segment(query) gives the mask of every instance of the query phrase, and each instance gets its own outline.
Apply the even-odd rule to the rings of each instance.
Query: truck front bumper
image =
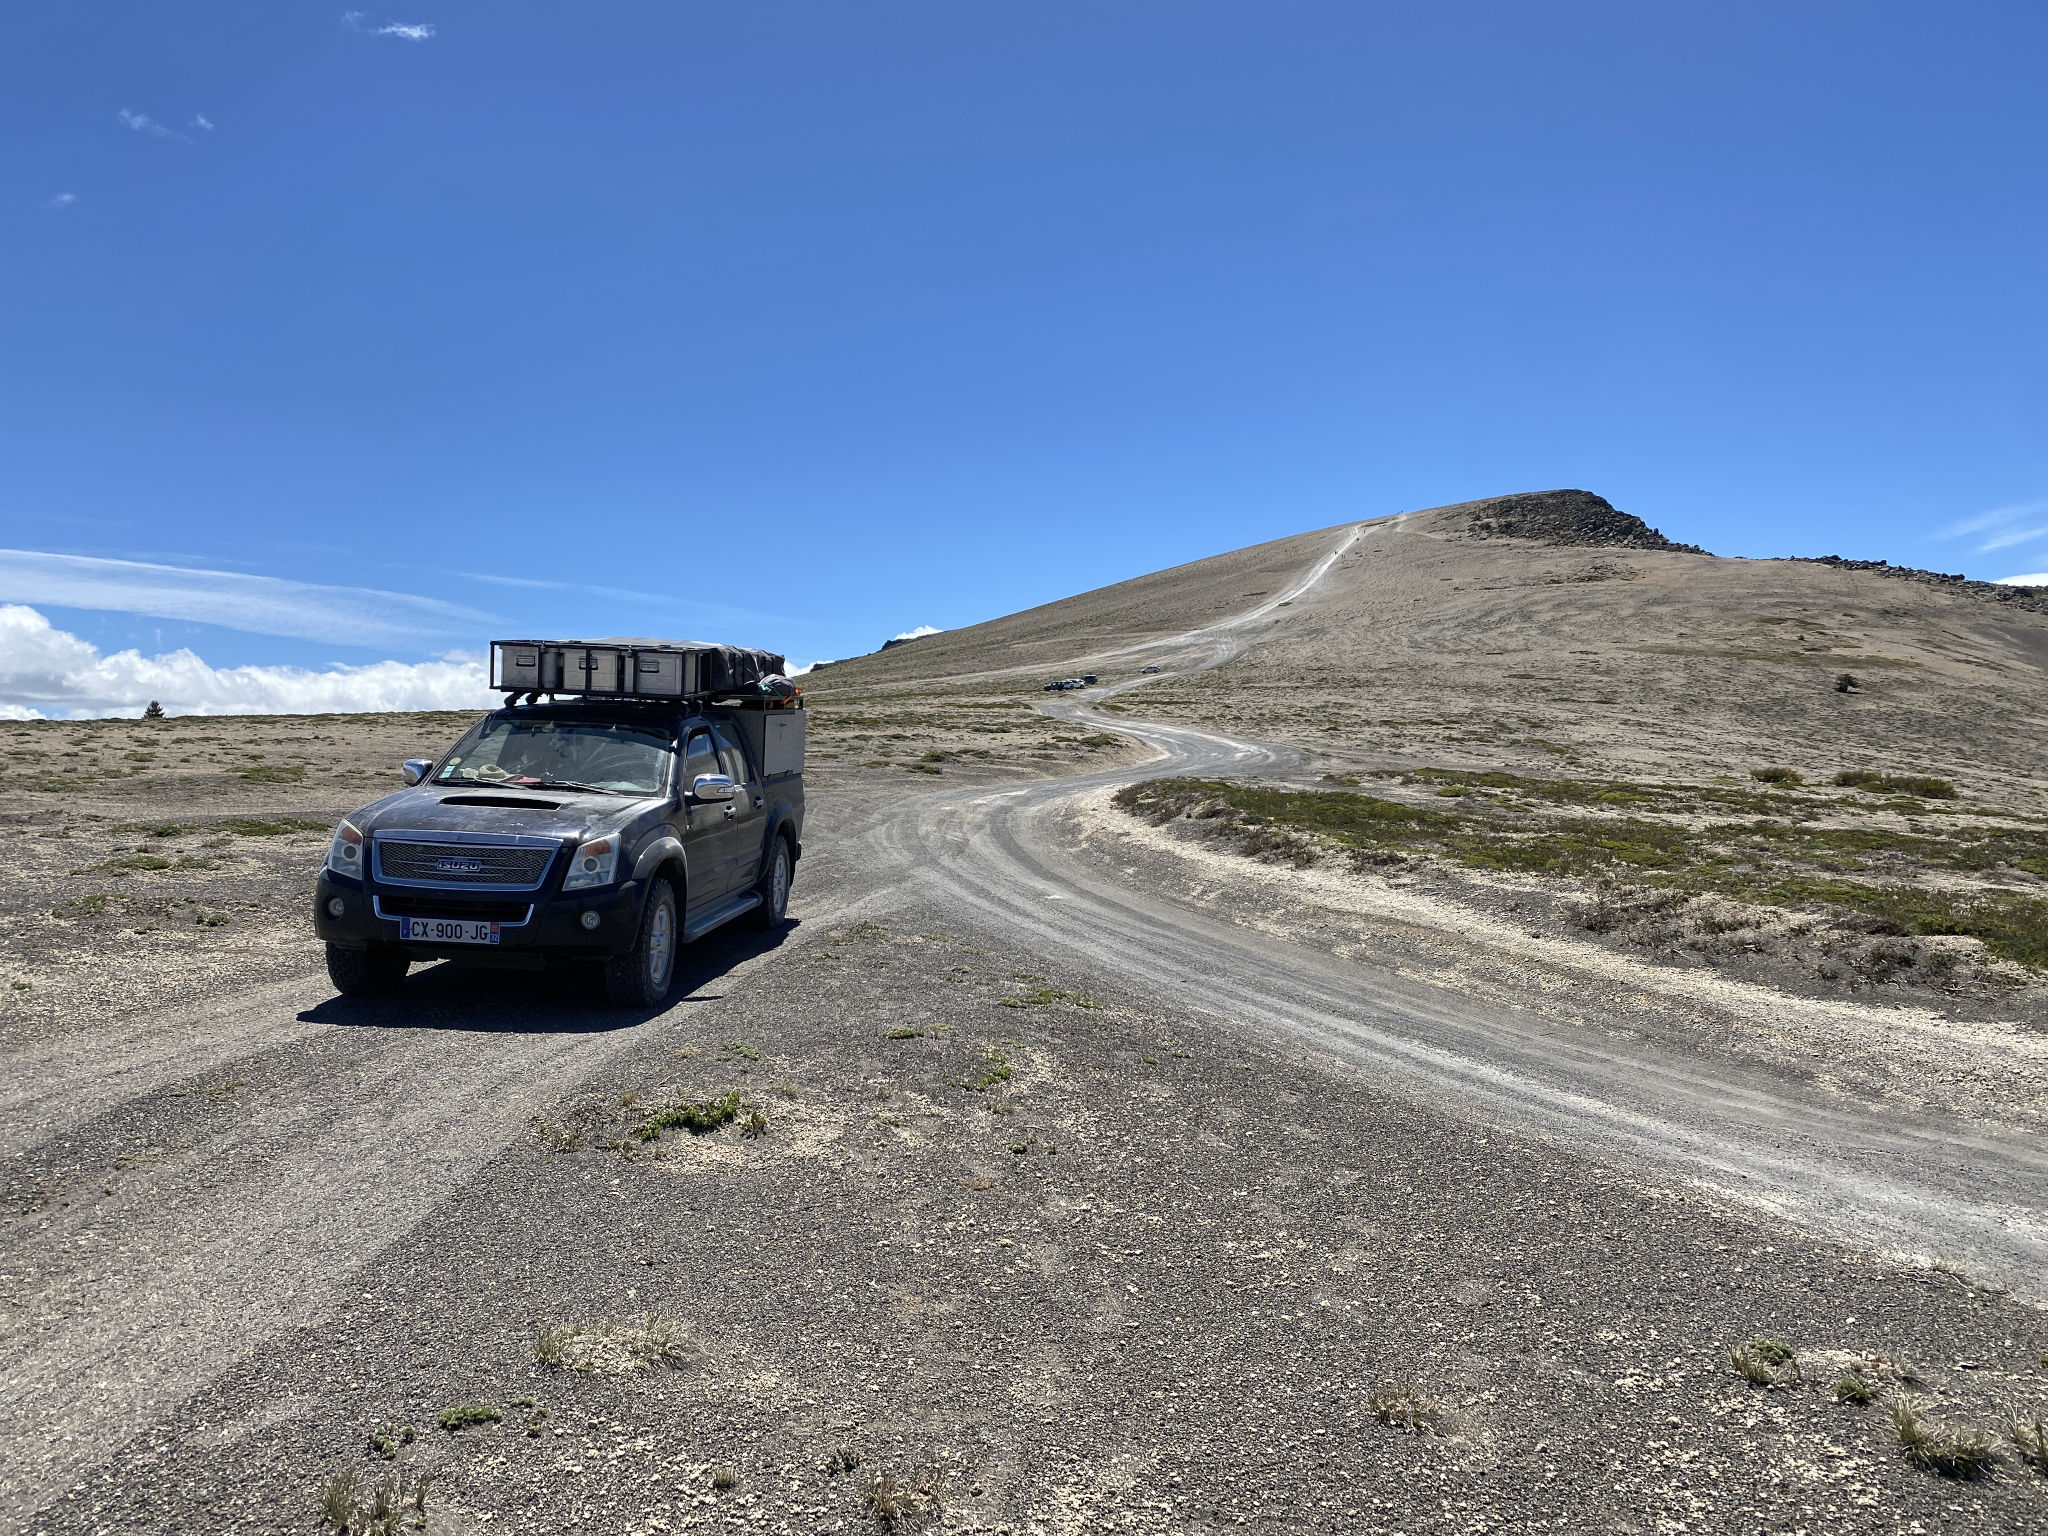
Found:
[[[342,949],[360,950],[383,945],[401,948],[416,959],[452,959],[487,964],[535,965],[547,962],[600,959],[628,952],[636,943],[647,881],[631,881],[595,890],[561,894],[533,893],[525,918],[516,922],[487,914],[500,925],[498,944],[425,944],[402,941],[399,916],[466,918],[485,914],[464,910],[466,892],[369,887],[323,870],[315,884],[314,915],[317,937]],[[596,913],[595,926],[585,926],[585,913]],[[515,904],[527,907],[524,896]]]

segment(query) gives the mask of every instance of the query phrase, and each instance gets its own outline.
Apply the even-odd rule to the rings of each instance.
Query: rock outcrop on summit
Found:
[[[1470,531],[1482,538],[1502,537],[1524,539],[1561,547],[1605,547],[1707,554],[1700,546],[1675,542],[1634,515],[1621,512],[1601,496],[1581,489],[1559,489],[1490,498],[1436,509],[1448,521],[1463,513],[1469,520]]]

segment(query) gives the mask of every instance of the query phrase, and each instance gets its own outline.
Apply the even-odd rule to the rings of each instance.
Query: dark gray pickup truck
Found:
[[[347,996],[395,991],[414,961],[441,959],[493,967],[534,968],[563,963],[601,963],[606,993],[618,1005],[654,1006],[667,997],[679,946],[737,917],[770,929],[782,924],[804,828],[803,712],[792,699],[763,697],[759,679],[749,679],[750,698],[606,696],[538,690],[479,721],[443,758],[406,763],[407,788],[354,811],[339,826],[317,883],[315,918],[333,983]]]

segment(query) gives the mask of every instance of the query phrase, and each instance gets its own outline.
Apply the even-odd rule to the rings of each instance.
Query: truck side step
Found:
[[[759,906],[762,898],[757,892],[750,890],[728,896],[697,914],[686,919],[683,930],[683,942],[691,942],[727,922]]]

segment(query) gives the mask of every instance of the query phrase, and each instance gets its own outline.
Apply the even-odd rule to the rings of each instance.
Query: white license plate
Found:
[[[501,924],[479,920],[464,920],[400,917],[401,940],[413,942],[495,945],[500,943]]]

